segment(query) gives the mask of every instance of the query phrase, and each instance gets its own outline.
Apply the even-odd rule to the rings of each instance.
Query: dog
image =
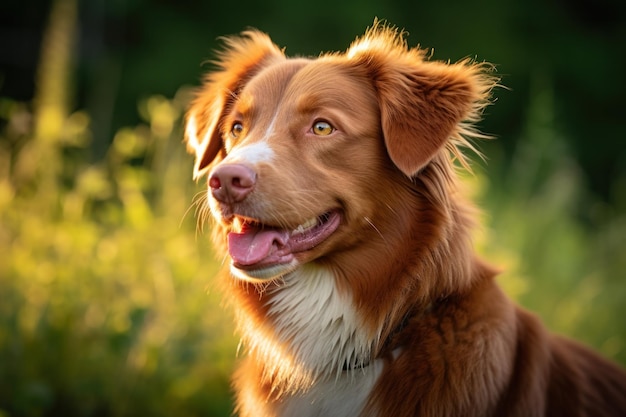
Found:
[[[242,416],[421,416],[626,416],[626,375],[620,367],[575,342],[549,333],[536,317],[510,301],[495,283],[496,270],[473,253],[471,237],[476,210],[463,196],[457,171],[468,163],[464,152],[481,134],[475,126],[499,81],[489,64],[468,60],[455,63],[433,61],[426,50],[408,47],[403,31],[376,22],[343,53],[327,53],[315,58],[289,57],[265,34],[254,29],[224,39],[224,47],[190,105],[186,118],[185,136],[188,149],[195,154],[194,179],[208,178],[202,217],[213,218],[212,236],[218,255],[229,261],[223,291],[232,304],[245,355],[232,380],[236,397],[235,412]]]

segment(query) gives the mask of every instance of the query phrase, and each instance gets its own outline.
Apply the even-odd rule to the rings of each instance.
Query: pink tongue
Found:
[[[230,255],[234,262],[240,265],[253,265],[269,259],[278,250],[284,247],[288,240],[288,232],[271,229],[259,229],[251,228],[238,233],[231,232],[228,236],[228,246]]]

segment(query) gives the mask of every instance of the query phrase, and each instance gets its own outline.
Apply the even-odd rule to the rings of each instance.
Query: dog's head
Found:
[[[236,277],[255,282],[276,279],[308,262],[330,262],[329,257],[347,252],[358,243],[368,239],[379,240],[381,247],[400,235],[387,227],[392,216],[401,227],[405,217],[414,214],[391,206],[390,201],[410,200],[416,178],[434,160],[444,153],[446,160],[469,131],[464,122],[477,120],[495,80],[484,74],[484,66],[467,61],[453,64],[427,61],[424,50],[407,48],[405,41],[395,30],[377,25],[359,39],[344,53],[323,55],[315,59],[289,58],[262,33],[248,30],[241,37],[229,38],[217,63],[219,67],[209,75],[188,112],[186,132],[188,146],[195,154],[194,178],[207,176],[211,212],[217,223],[216,239],[232,258],[231,269]]]

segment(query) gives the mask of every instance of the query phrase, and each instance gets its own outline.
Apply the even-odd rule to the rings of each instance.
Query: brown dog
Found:
[[[327,54],[315,59],[289,58],[265,35],[254,30],[227,40],[216,71],[208,75],[187,116],[187,142],[196,155],[194,177],[208,176],[208,203],[215,222],[213,237],[219,253],[229,257],[231,278],[226,280],[247,354],[234,379],[240,416],[521,416],[626,416],[626,375],[618,367],[572,341],[550,335],[534,316],[515,306],[494,283],[495,272],[473,254],[471,240],[472,208],[459,194],[453,158],[465,163],[459,147],[469,147],[468,138],[481,136],[469,125],[478,119],[496,82],[486,65],[465,61],[455,64],[427,61],[424,50],[408,49],[400,33],[377,24],[344,53]]]

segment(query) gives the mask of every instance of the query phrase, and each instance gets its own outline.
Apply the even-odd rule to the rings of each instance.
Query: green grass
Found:
[[[148,104],[162,111],[149,117],[146,124],[118,132],[104,162],[91,166],[83,155],[89,141],[76,139],[89,137],[88,124],[82,123],[82,130],[69,128],[73,137],[63,136],[53,143],[45,143],[31,133],[15,134],[10,127],[25,109],[16,103],[7,104],[9,126],[3,134],[0,151],[3,169],[0,181],[0,347],[0,411],[9,416],[63,415],[68,416],[195,416],[228,415],[230,408],[228,377],[236,348],[229,315],[223,312],[211,287],[217,267],[205,237],[197,234],[191,202],[197,187],[190,179],[191,159],[184,154],[179,124],[182,102],[153,96]],[[87,115],[80,114],[69,117],[86,121]]]
[[[500,281],[510,295],[526,307],[540,314],[550,330],[582,340],[622,364],[626,364],[626,327],[623,322],[626,315],[626,284],[624,280],[626,239],[626,189],[615,186],[611,204],[595,197],[587,190],[584,174],[568,149],[568,141],[555,127],[552,93],[550,83],[539,79],[537,88],[532,92],[525,131],[511,160],[504,166],[498,155],[494,155],[494,166],[488,166],[488,175],[482,174],[473,179],[477,199],[482,202],[486,212],[484,233],[478,238],[481,252],[505,269]]]

